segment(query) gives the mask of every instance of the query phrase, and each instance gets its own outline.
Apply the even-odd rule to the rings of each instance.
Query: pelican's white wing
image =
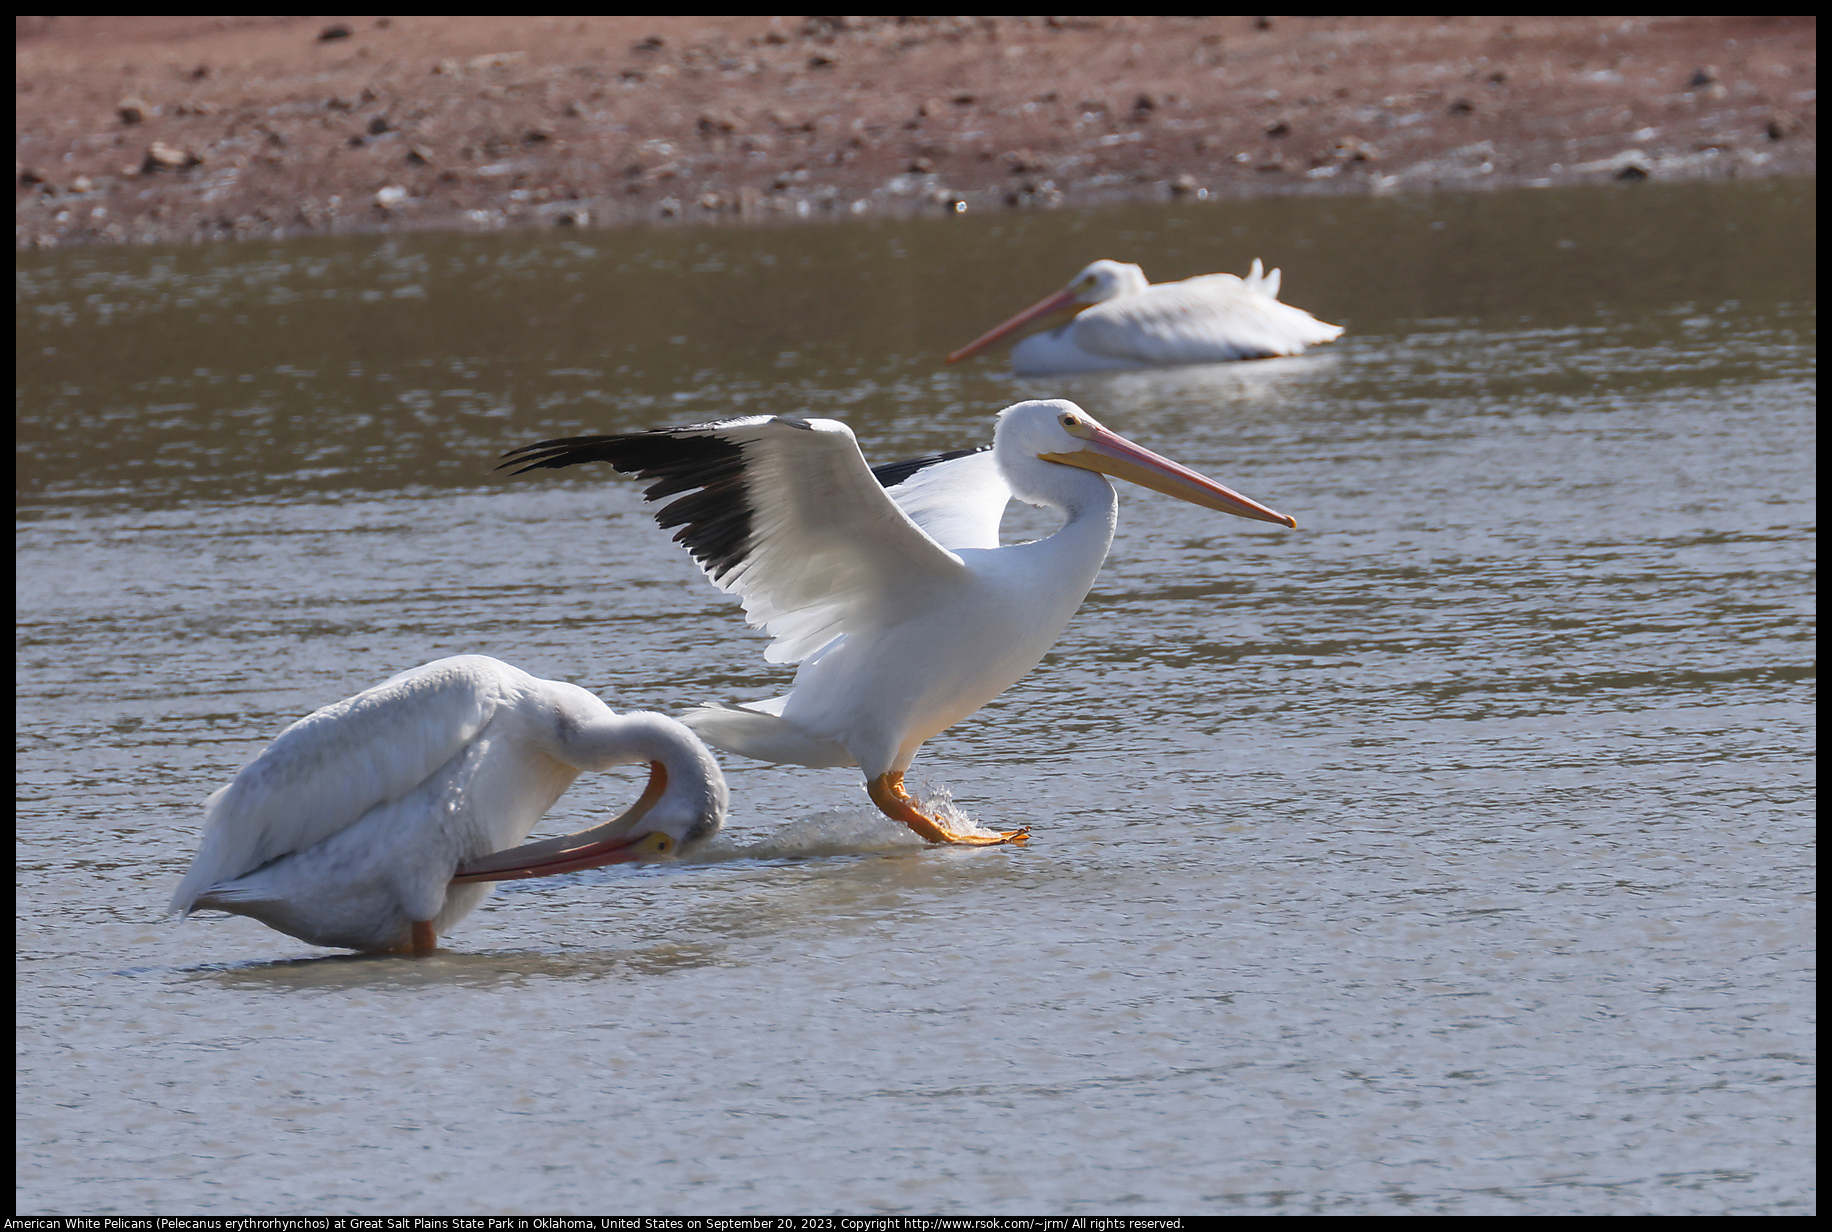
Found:
[[[651,502],[686,492],[656,512],[661,526],[682,528],[676,534],[715,585],[741,599],[748,620],[774,637],[765,658],[773,662],[798,662],[841,634],[886,622],[949,596],[968,579],[962,560],[919,526],[885,491],[867,465],[849,427],[825,418],[802,421],[757,416],[641,433],[551,440],[513,452],[510,462],[530,469],[604,460],[625,473],[657,480],[644,493]]]
[[[484,656],[461,656],[414,668],[355,696],[323,708],[291,725],[231,781],[208,798],[200,847],[167,910],[184,913],[212,885],[241,876],[281,856],[306,849],[357,822],[374,807],[408,795],[454,757],[462,753],[525,676],[516,669]]]
[[[1275,268],[1268,276],[1264,271],[1261,259],[1255,258],[1248,273],[1243,280],[1248,289],[1257,290],[1274,301],[1278,299],[1281,282],[1281,270]]]
[[[1333,340],[1343,331],[1276,299],[1279,271],[1263,276],[1258,261],[1246,280],[1230,274],[1214,274],[1149,287],[1146,291],[1093,305],[1077,317],[1071,327],[1072,340],[1082,351],[1112,359],[1148,364],[1200,363],[1300,354],[1307,346]]]
[[[872,473],[909,517],[942,546],[952,550],[1000,547],[999,528],[1012,491],[994,461],[990,446],[875,466]]]

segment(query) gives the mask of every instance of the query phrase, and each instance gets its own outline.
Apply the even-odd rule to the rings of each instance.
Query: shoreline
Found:
[[[763,17],[21,18],[16,21],[16,248],[553,226],[882,217],[1312,194],[1402,193],[1630,181],[1816,176],[1816,20],[1812,18],[799,18]]]

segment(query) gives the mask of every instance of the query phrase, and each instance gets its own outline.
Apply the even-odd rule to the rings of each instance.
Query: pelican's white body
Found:
[[[1065,411],[1087,418],[1070,402],[1021,402],[1000,413],[993,450],[941,463],[884,492],[875,488],[861,455],[855,469],[870,485],[819,511],[821,525],[843,531],[846,569],[862,576],[821,600],[836,609],[819,624],[820,635],[784,647],[780,630],[795,623],[769,601],[771,579],[751,572],[721,584],[743,598],[749,618],[780,636],[767,658],[802,662],[789,695],[736,707],[702,707],[682,719],[715,748],[768,760],[821,767],[858,765],[868,779],[907,769],[921,744],[998,696],[1041,660],[1085,597],[1105,558],[1117,524],[1117,496],[1104,474],[1043,460],[1039,454],[1080,447],[1056,423]],[[999,547],[997,527],[1011,497],[1060,509],[1067,520],[1055,534],[1030,543]],[[769,510],[758,533],[801,543],[799,576],[814,575],[806,521],[788,510]],[[835,421],[809,421],[826,449],[858,451],[849,429]],[[811,434],[785,435],[794,446]]]
[[[1116,525],[1117,500],[1108,480],[1081,471],[1088,494],[1081,515],[1047,539],[1011,547],[960,549],[961,575],[955,583],[913,596],[903,619],[887,625],[862,624],[830,642],[801,664],[789,695],[742,708],[780,714],[780,723],[746,723],[742,711],[703,709],[690,712],[683,720],[715,747],[768,760],[814,766],[859,766],[868,777],[908,769],[920,745],[997,697],[1040,662],[1082,602],[1102,564]]]
[[[1221,362],[1301,354],[1310,345],[1333,341],[1343,328],[1319,321],[1309,313],[1279,301],[1280,270],[1266,274],[1257,258],[1246,278],[1220,272],[1165,284],[1149,285],[1139,266],[1099,260],[1083,271],[1071,286],[1088,278],[1092,286],[1074,299],[1093,304],[1064,326],[1025,338],[1011,352],[1012,369],[1019,374],[1050,374]]]
[[[1019,402],[998,414],[993,446],[869,467],[845,423],[755,415],[643,432],[558,438],[511,451],[516,473],[599,461],[653,482],[644,497],[663,504],[655,514],[716,586],[742,601],[747,621],[771,634],[766,660],[801,664],[788,695],[734,706],[704,705],[682,717],[685,723],[716,748],[770,761],[862,769],[874,804],[930,842],[981,845],[1022,842],[1027,832],[967,833],[924,813],[903,787],[904,773],[924,741],[980,708],[1038,663],[1083,600],[1109,548],[1116,527],[1117,499],[1109,474],[1235,516],[1295,527],[1295,520],[1111,432],[1069,401]],[[1012,497],[1063,513],[1061,529],[1033,543],[1000,546],[1000,520]]]
[[[664,813],[677,792],[690,811],[713,795],[722,816],[726,788],[710,755],[680,724],[657,714],[617,715],[594,695],[576,685],[541,679],[486,656],[458,656],[418,667],[295,722],[207,803],[201,844],[168,909],[177,913],[211,908],[242,914],[313,944],[375,951],[405,945],[414,922],[429,921],[440,935],[488,896],[493,883],[450,884],[459,864],[520,844],[582,771],[651,760],[670,761],[677,770],[654,813]]]

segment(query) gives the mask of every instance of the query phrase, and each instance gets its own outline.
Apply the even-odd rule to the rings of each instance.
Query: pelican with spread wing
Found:
[[[756,416],[646,432],[545,441],[506,454],[518,472],[598,461],[648,481],[647,500],[666,503],[656,513],[716,586],[741,600],[748,620],[772,636],[766,660],[800,665],[788,695],[734,706],[702,705],[682,718],[714,748],[760,759],[816,767],[858,766],[877,807],[933,843],[989,844],[1022,840],[1025,832],[964,832],[923,811],[903,786],[904,775],[923,742],[973,713],[1038,663],[1084,599],[1109,549],[1118,518],[1114,476],[1224,513],[1293,527],[1294,520],[1125,439],[1069,401],[1022,402],[999,413],[992,447],[869,468],[849,427],[837,421]],[[1053,534],[1029,543],[1000,545],[999,520],[1010,497],[1061,511],[1066,521]]]

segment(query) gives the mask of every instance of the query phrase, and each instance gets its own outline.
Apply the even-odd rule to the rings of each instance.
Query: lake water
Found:
[[[1807,1214],[1814,1210],[1815,188],[1807,182],[1291,200],[791,228],[641,230],[57,252],[17,256],[17,1208],[21,1213],[888,1213]],[[501,450],[546,437],[777,411],[844,417],[874,462],[984,442],[997,409],[1024,396],[1069,396],[1115,429],[1298,518],[1296,532],[1230,518],[1123,485],[1120,534],[1086,604],[1039,669],[925,748],[911,774],[989,824],[1033,826],[1028,848],[929,850],[868,807],[857,775],[725,760],[735,807],[717,850],[690,865],[608,869],[504,887],[424,962],[322,952],[240,917],[160,918],[195,844],[203,799],[291,720],[420,662],[475,651],[590,687],[620,710],[769,695],[789,676],[606,467],[510,478],[490,471]],[[1348,331],[1305,358],[1152,373],[1016,380],[993,358],[946,370],[939,358],[1100,256],[1139,261],[1153,279],[1282,265],[1285,298]],[[540,832],[577,828],[635,796],[635,772],[583,778]],[[1049,529],[1019,510],[1011,536]]]

